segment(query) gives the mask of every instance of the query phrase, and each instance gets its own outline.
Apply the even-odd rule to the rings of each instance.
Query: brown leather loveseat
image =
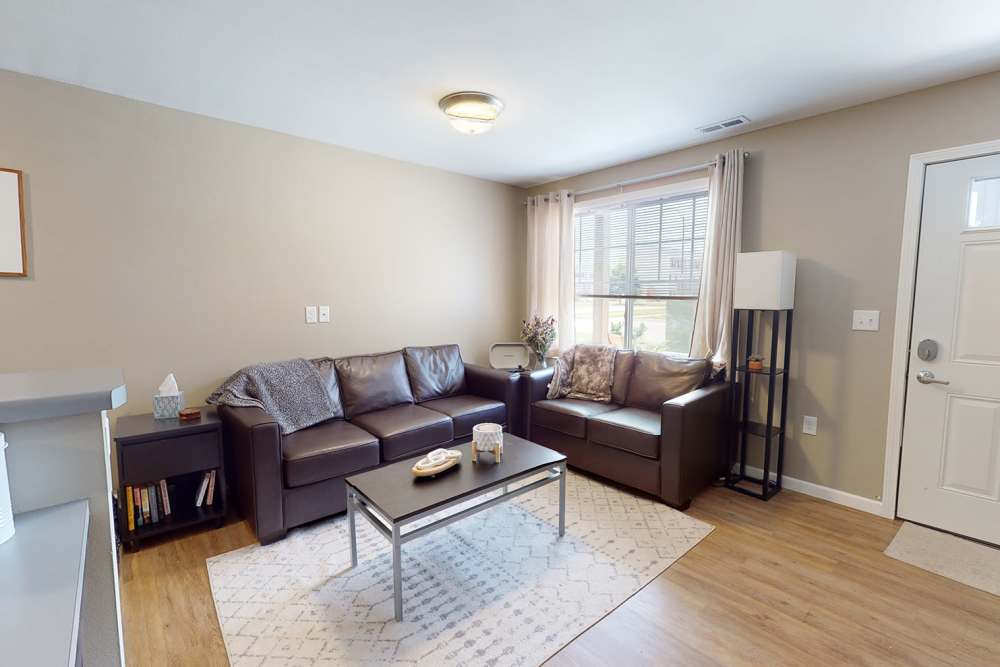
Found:
[[[507,425],[515,410],[517,375],[463,363],[457,344],[432,347],[411,347],[388,353],[319,360],[318,367],[334,405],[343,405],[344,419],[333,419],[283,436],[275,420],[262,409],[219,406],[231,479],[243,514],[249,521],[262,545],[284,538],[287,529],[345,510],[344,477],[364,470],[470,439],[473,425],[486,421]]]
[[[648,493],[679,509],[686,509],[696,494],[723,474],[728,402],[728,384],[711,377],[707,362],[677,358],[653,352],[619,350],[615,356],[610,404],[570,398],[546,398],[553,368],[531,372],[525,387],[530,440],[567,454],[569,465]],[[677,387],[686,385],[678,376],[693,373],[695,380],[686,384],[697,388],[678,394]]]

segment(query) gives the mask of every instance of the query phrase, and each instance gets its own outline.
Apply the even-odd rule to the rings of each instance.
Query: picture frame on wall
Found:
[[[28,269],[22,171],[0,167],[0,277],[27,277]]]

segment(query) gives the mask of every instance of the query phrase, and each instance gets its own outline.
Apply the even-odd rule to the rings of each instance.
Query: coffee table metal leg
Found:
[[[393,585],[394,597],[395,619],[398,622],[403,620],[402,592],[401,571],[401,551],[400,530],[398,526],[394,525],[392,531],[393,569]]]
[[[346,501],[347,507],[347,516],[348,524],[351,559],[351,568],[356,567],[358,563],[357,552],[356,526],[355,509],[355,498],[353,493],[348,488]]]
[[[566,487],[566,479],[567,471],[566,464],[564,463],[560,465],[559,494],[559,536],[562,537],[565,532],[565,509]]]

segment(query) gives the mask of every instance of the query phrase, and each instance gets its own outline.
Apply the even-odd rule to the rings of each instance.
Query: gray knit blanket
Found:
[[[256,407],[262,409],[275,419],[282,433],[286,435],[338,416],[334,405],[315,364],[300,358],[287,361],[262,363],[246,367],[236,372],[208,397],[207,403],[235,407]]]

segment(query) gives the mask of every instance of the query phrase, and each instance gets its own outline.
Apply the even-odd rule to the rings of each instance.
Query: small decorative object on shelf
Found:
[[[753,371],[763,371],[764,367],[764,356],[757,354],[759,355],[751,355],[748,357],[747,366],[748,370]]]
[[[432,451],[423,458],[418,461],[411,469],[412,474],[417,477],[428,477],[433,476],[450,469],[459,464],[462,458],[462,452],[458,450],[440,449],[440,448]]]
[[[179,413],[184,406],[184,401],[183,392],[178,389],[177,383],[173,373],[169,373],[160,386],[157,394],[153,396],[153,415],[155,419],[173,419],[177,418]]]
[[[199,421],[201,418],[201,408],[195,407],[181,409],[178,414],[178,419],[182,422],[190,422]]]
[[[482,423],[473,427],[473,432],[472,455],[473,462],[478,462],[482,452],[492,452],[495,463],[500,463],[503,451],[503,433],[502,428],[499,424],[491,423]]]
[[[542,318],[534,315],[531,319],[522,321],[521,340],[530,347],[536,358],[536,368],[545,368],[547,364],[545,356],[555,340],[556,334],[556,321],[554,317]]]

